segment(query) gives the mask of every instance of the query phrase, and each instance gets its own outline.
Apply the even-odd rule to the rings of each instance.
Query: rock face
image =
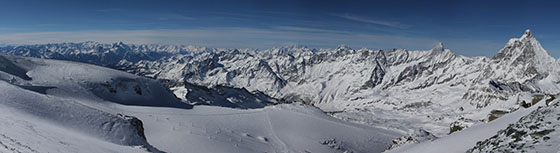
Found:
[[[262,108],[269,105],[277,104],[279,102],[277,100],[266,95],[261,93],[252,93],[246,90],[228,87],[222,86],[217,86],[213,88],[209,88],[188,83],[183,87],[177,87],[173,88],[177,94],[177,90],[187,90],[184,96],[186,100],[194,105],[205,105],[220,106],[225,107],[246,109],[255,108]]]
[[[130,122],[131,125],[135,127],[137,132],[138,136],[142,137],[145,141],[146,139],[146,137],[145,137],[143,124],[141,120],[133,116],[130,116],[118,113],[117,116]]]
[[[305,47],[288,47],[263,50],[237,49],[212,49],[200,47],[184,46],[105,44],[90,42],[7,47],[0,48],[0,52],[17,55],[47,58],[64,59],[96,64],[166,81],[170,88],[188,88],[184,86],[190,84],[211,89],[217,87],[227,87],[251,93],[260,93],[274,99],[312,104],[326,111],[339,112],[333,115],[346,120],[374,125],[383,125],[409,132],[417,131],[416,127],[423,127],[436,136],[448,134],[451,125],[458,123],[465,127],[481,121],[487,121],[487,115],[493,109],[514,110],[519,107],[521,97],[537,93],[544,94],[555,94],[560,92],[559,63],[545,51],[529,30],[519,38],[513,38],[491,59],[484,57],[467,57],[455,55],[441,43],[429,51],[411,51],[404,49],[381,50],[355,49],[345,46],[341,46],[334,49],[313,49]],[[188,96],[189,90],[176,90],[177,96],[186,101],[193,101]],[[416,103],[422,103],[427,105],[412,105]]]
[[[554,152],[558,151],[558,143],[560,143],[558,128],[560,125],[560,116],[559,112],[560,105],[557,100],[552,99],[550,105],[547,107],[541,107],[520,119],[517,123],[511,124],[505,129],[498,131],[497,134],[485,140],[477,142],[476,146],[466,152]]]
[[[529,81],[536,81],[541,80],[547,77],[551,74],[557,74],[558,72],[555,68],[559,65],[554,58],[549,55],[547,51],[543,49],[539,42],[536,40],[531,32],[528,29],[520,39],[511,39],[501,51],[492,58],[497,63],[497,70],[512,72],[512,74],[508,75],[501,74],[500,79],[522,83]]]
[[[102,83],[94,82],[96,83],[87,83],[83,86],[85,86],[94,94],[100,98],[117,103],[125,105],[153,106],[158,107],[171,107],[184,108],[188,109],[193,107],[191,105],[185,104],[176,98],[170,90],[161,85],[156,81],[141,77],[139,78],[112,78],[109,80]]]

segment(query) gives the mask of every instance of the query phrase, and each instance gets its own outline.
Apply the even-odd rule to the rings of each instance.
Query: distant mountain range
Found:
[[[315,106],[335,117],[348,121],[396,130],[409,135],[394,141],[394,147],[412,142],[430,141],[469,127],[487,123],[522,109],[527,109],[544,101],[551,102],[560,92],[560,63],[547,52],[528,29],[520,38],[512,38],[493,58],[481,57],[467,57],[457,55],[440,43],[431,50],[419,51],[411,51],[404,49],[381,50],[353,49],[342,45],[333,49],[314,49],[303,46],[292,46],[262,50],[240,49],[222,49],[187,46],[155,45],[129,45],[121,43],[103,44],[92,42],[13,46],[0,47],[0,52],[12,55],[52,59],[67,60],[104,66],[159,80],[174,92],[176,96],[185,102],[196,105],[213,105],[237,108],[259,108],[274,104],[299,102]],[[496,138],[478,144],[476,150],[486,149],[489,147],[478,146],[497,141]]]

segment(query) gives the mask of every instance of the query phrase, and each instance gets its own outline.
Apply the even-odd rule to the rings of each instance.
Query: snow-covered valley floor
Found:
[[[12,67],[0,67],[0,151],[5,152],[139,152],[143,151],[164,152],[314,152],[381,152],[389,146],[393,139],[403,134],[395,131],[350,123],[334,119],[314,107],[298,104],[281,104],[258,109],[238,109],[210,106],[193,106],[180,102],[169,90],[164,88],[157,81],[110,69],[80,63],[0,55],[0,65]],[[139,126],[134,117],[140,120],[143,126]]]

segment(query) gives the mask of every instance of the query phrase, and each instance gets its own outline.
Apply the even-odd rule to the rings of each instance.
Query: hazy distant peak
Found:
[[[445,48],[444,47],[443,43],[441,42],[437,43],[436,46],[431,50],[434,51],[444,51]]]

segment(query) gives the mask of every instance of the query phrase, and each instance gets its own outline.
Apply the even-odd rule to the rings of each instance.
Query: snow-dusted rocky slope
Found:
[[[512,112],[519,108],[524,99],[532,99],[534,94],[556,94],[560,92],[558,75],[560,64],[544,50],[528,29],[520,38],[513,38],[493,58],[479,57],[467,57],[456,55],[441,44],[430,50],[422,51],[411,51],[404,49],[381,50],[355,49],[343,46],[333,49],[315,49],[299,46],[286,47],[263,50],[241,49],[214,49],[201,47],[154,45],[99,44],[94,42],[54,44],[7,47],[0,48],[0,52],[24,56],[70,60],[101,65],[161,80],[181,98],[196,104],[213,104],[231,107],[253,108],[281,102],[300,102],[312,104],[342,119],[372,125],[381,125],[411,133],[418,131],[425,131],[439,137],[477,123],[489,121],[493,112]],[[236,102],[250,100],[251,105],[239,106]],[[209,97],[199,95],[214,95],[212,100],[192,97]],[[227,88],[228,90],[212,90],[216,87]],[[232,95],[248,95],[236,97]],[[260,93],[253,97],[253,93]]]
[[[407,153],[411,152],[418,153],[427,153],[442,152],[442,150],[451,153],[461,153],[466,152],[475,145],[479,148],[485,148],[485,150],[476,150],[480,152],[512,152],[512,150],[503,149],[506,147],[512,147],[514,146],[520,148],[517,150],[531,150],[530,148],[526,148],[523,146],[508,145],[509,141],[495,141],[487,140],[482,143],[481,141],[489,138],[493,139],[498,136],[492,136],[498,133],[503,133],[504,129],[512,127],[511,123],[522,122],[518,120],[528,120],[526,118],[533,119],[532,114],[549,105],[546,104],[554,103],[558,101],[557,99],[551,97],[547,97],[535,103],[534,107],[523,108],[511,113],[506,114],[488,123],[480,123],[464,130],[459,131],[432,141],[427,141],[415,144],[411,143],[402,145],[395,149],[388,151],[388,153]],[[501,145],[502,149],[494,148],[496,142],[504,144]],[[542,144],[547,144],[551,142],[555,142],[557,138],[555,138],[549,142],[544,141]],[[539,149],[554,149],[549,147],[543,147]],[[532,145],[539,144],[539,142],[537,141],[532,143]],[[538,120],[532,120],[535,122],[543,122]],[[519,131],[523,133],[523,130]]]
[[[301,152],[381,152],[388,147],[392,139],[401,135],[400,132],[349,123],[332,118],[316,108],[297,104],[285,104],[249,110],[210,106],[193,106],[178,99],[158,81],[111,69],[85,64],[72,62],[12,56],[0,54],[0,120],[0,152],[160,152]]]
[[[467,152],[544,152],[556,152],[560,151],[560,133],[558,132],[560,125],[560,104],[557,100],[546,102],[546,106],[542,106],[523,117],[513,124],[508,125],[507,127],[499,131],[494,135],[486,140],[480,141],[471,149]]]

